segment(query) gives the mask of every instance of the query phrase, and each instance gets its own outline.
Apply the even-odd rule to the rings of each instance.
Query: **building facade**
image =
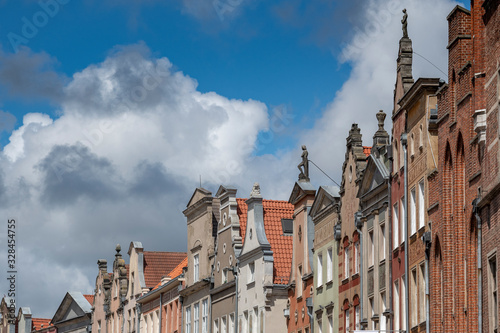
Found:
[[[314,224],[309,214],[315,195],[316,191],[306,175],[306,178],[299,179],[295,184],[288,202],[294,206],[293,223],[293,254],[288,295],[288,310],[289,316],[287,320],[288,333],[308,333],[312,331],[312,297],[314,293],[313,274],[313,254]]]
[[[314,225],[314,254],[313,258],[314,266],[314,278],[313,309],[316,331],[328,333],[338,332],[339,326],[339,310],[338,295],[339,291],[338,284],[338,242],[334,237],[334,229],[339,221],[339,205],[340,200],[338,188],[331,186],[321,186],[317,193],[310,212]]]
[[[183,312],[183,333],[208,333],[211,322],[211,302],[210,291],[212,287],[212,281],[214,265],[215,249],[215,242],[217,235],[217,228],[219,217],[220,207],[218,198],[213,198],[211,192],[202,188],[197,188],[194,192],[186,208],[183,212],[187,219],[187,249],[188,265],[185,274],[185,287],[180,294],[182,298]]]
[[[361,277],[361,301],[360,310],[362,318],[362,325],[365,329],[386,331],[390,324],[390,311],[388,305],[391,284],[389,278],[389,247],[387,239],[390,222],[388,210],[389,196],[389,170],[390,166],[388,149],[389,143],[389,135],[384,128],[385,112],[379,111],[376,115],[379,127],[373,138],[373,144],[359,188],[358,194],[360,210],[356,223],[361,226],[361,251],[362,260],[360,273]]]
[[[337,234],[338,250],[337,254],[338,270],[339,297],[337,302],[339,310],[339,320],[338,331],[343,333],[361,329],[361,312],[360,299],[361,295],[360,291],[361,243],[360,235],[355,224],[355,214],[359,209],[359,199],[357,195],[359,191],[359,186],[364,173],[368,157],[370,153],[370,147],[364,147],[362,144],[362,137],[361,132],[357,124],[352,124],[349,134],[346,140],[346,152],[342,170],[342,178],[340,190],[340,219]]]
[[[238,260],[239,273],[238,280],[238,333],[254,333],[287,332],[284,315],[288,297],[288,286],[291,261],[292,239],[291,235],[284,235],[282,229],[282,219],[291,219],[293,214],[293,206],[285,201],[263,200],[260,191],[260,185],[255,183],[248,200],[238,200],[238,206],[240,214],[239,219],[244,231],[241,236],[245,239]],[[215,329],[213,333],[220,332]]]
[[[477,222],[473,212],[472,201],[476,198],[481,181],[478,142],[474,142],[473,121],[475,98],[473,85],[475,74],[482,72],[481,64],[474,65],[473,51],[478,45],[478,39],[471,37],[474,33],[471,28],[471,11],[457,5],[448,16],[448,84],[441,87],[437,92],[438,102],[437,123],[438,139],[438,173],[429,182],[429,218],[432,234],[432,244],[430,260],[431,270],[430,275],[431,331],[477,332],[479,319],[478,300],[478,268],[477,264],[478,240]]]
[[[220,333],[236,333],[237,323],[238,318],[237,303],[236,286],[238,275],[238,270],[237,259],[241,251],[242,246],[242,242],[240,221],[238,213],[238,204],[236,196],[237,190],[229,186],[220,186],[216,194],[220,202],[220,217],[217,227],[217,236],[215,250],[215,258],[214,262],[215,268],[213,272],[213,289],[211,290],[212,310],[212,327],[216,327]]]

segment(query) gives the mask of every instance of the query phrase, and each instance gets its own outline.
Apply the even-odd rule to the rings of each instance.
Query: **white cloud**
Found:
[[[142,241],[147,250],[185,250],[185,220],[181,214],[201,175],[204,186],[214,190],[220,183],[237,185],[240,197],[247,197],[254,182],[259,181],[265,198],[287,199],[298,173],[296,166],[300,160],[300,147],[293,151],[279,151],[273,155],[254,156],[256,147],[268,144],[266,140],[258,140],[258,133],[267,130],[269,140],[289,125],[287,119],[275,118],[261,101],[229,99],[214,92],[198,92],[196,80],[174,69],[167,58],[153,58],[146,46],[141,44],[116,48],[102,63],[91,65],[73,76],[63,92],[60,117],[54,120],[43,114],[27,114],[20,128],[14,131],[0,158],[0,186],[5,194],[0,199],[0,216],[16,216],[19,222],[19,242],[24,247],[19,262],[24,292],[20,294],[18,305],[29,305],[37,316],[51,317],[66,291],[73,290],[90,291],[97,273],[97,258],[108,258],[111,263],[116,242],[126,248],[132,240]],[[362,12],[369,24],[373,12],[381,14],[378,27],[362,26],[346,49],[345,58],[352,66],[352,73],[312,129],[296,133],[299,143],[308,145],[310,158],[339,182],[345,150],[345,138],[352,122],[360,123],[366,146],[371,144],[371,138],[376,128],[375,114],[380,108],[391,114],[402,6],[407,7],[409,15],[409,31],[415,50],[441,68],[446,67],[447,15],[454,5],[451,1],[396,1],[393,9],[386,7],[389,1],[368,1]],[[442,75],[434,67],[414,57],[414,77]],[[312,180],[316,185],[332,183],[311,165]],[[31,290],[27,286],[37,272],[37,281]],[[6,290],[2,279],[0,289]],[[386,128],[391,128],[387,117]]]

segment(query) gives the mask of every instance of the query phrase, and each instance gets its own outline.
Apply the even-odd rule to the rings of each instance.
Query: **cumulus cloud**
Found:
[[[155,58],[143,43],[130,46],[116,47],[103,62],[91,65],[74,75],[55,94],[30,88],[35,96],[57,96],[62,111],[56,120],[42,114],[26,114],[21,126],[14,131],[0,156],[0,215],[18,218],[19,255],[19,305],[29,304],[36,316],[51,317],[67,290],[91,292],[97,272],[97,259],[104,258],[111,262],[116,242],[126,248],[132,240],[142,241],[147,250],[186,251],[186,225],[182,212],[201,175],[203,186],[215,191],[220,184],[235,184],[241,198],[249,195],[253,182],[259,181],[265,198],[287,199],[298,173],[296,166],[300,159],[300,147],[293,151],[279,150],[273,154],[262,155],[259,150],[292,125],[280,108],[270,110],[260,101],[229,99],[214,92],[202,93],[197,89],[197,81],[176,69],[167,58]],[[352,66],[350,77],[332,99],[313,128],[295,133],[299,142],[308,145],[310,158],[338,182],[345,149],[345,138],[352,122],[360,123],[366,146],[371,144],[371,137],[376,129],[375,113],[381,108],[391,115],[398,43],[401,33],[401,8],[407,7],[409,15],[409,31],[415,50],[441,68],[446,68],[447,15],[455,3],[451,1],[370,1],[360,8],[357,28],[351,41],[344,47],[343,60]],[[442,76],[434,67],[414,56],[414,76]],[[332,183],[311,165],[312,181],[318,185]],[[12,82],[12,75],[5,74],[3,82]],[[31,72],[44,73],[37,64]],[[0,289],[5,290],[5,280],[0,280]],[[5,258],[5,249],[1,248],[0,256]],[[391,128],[387,117],[386,128]],[[30,273],[37,272],[37,279]]]

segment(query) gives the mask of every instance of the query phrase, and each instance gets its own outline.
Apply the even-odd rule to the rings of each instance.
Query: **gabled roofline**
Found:
[[[470,11],[463,7],[459,5],[456,5],[452,11],[449,14],[446,19],[449,21],[452,15],[456,13],[454,12],[461,11],[465,13],[465,14],[470,15],[471,13]]]
[[[419,96],[421,91],[427,88],[435,88],[436,90],[440,87],[441,83],[439,78],[424,78],[420,77],[403,96],[398,102],[400,108],[398,111],[414,103],[415,98]]]

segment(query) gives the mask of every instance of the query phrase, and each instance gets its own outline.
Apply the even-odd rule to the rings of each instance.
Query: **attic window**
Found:
[[[352,165],[350,165],[349,170],[349,182],[352,182],[353,170]]]

